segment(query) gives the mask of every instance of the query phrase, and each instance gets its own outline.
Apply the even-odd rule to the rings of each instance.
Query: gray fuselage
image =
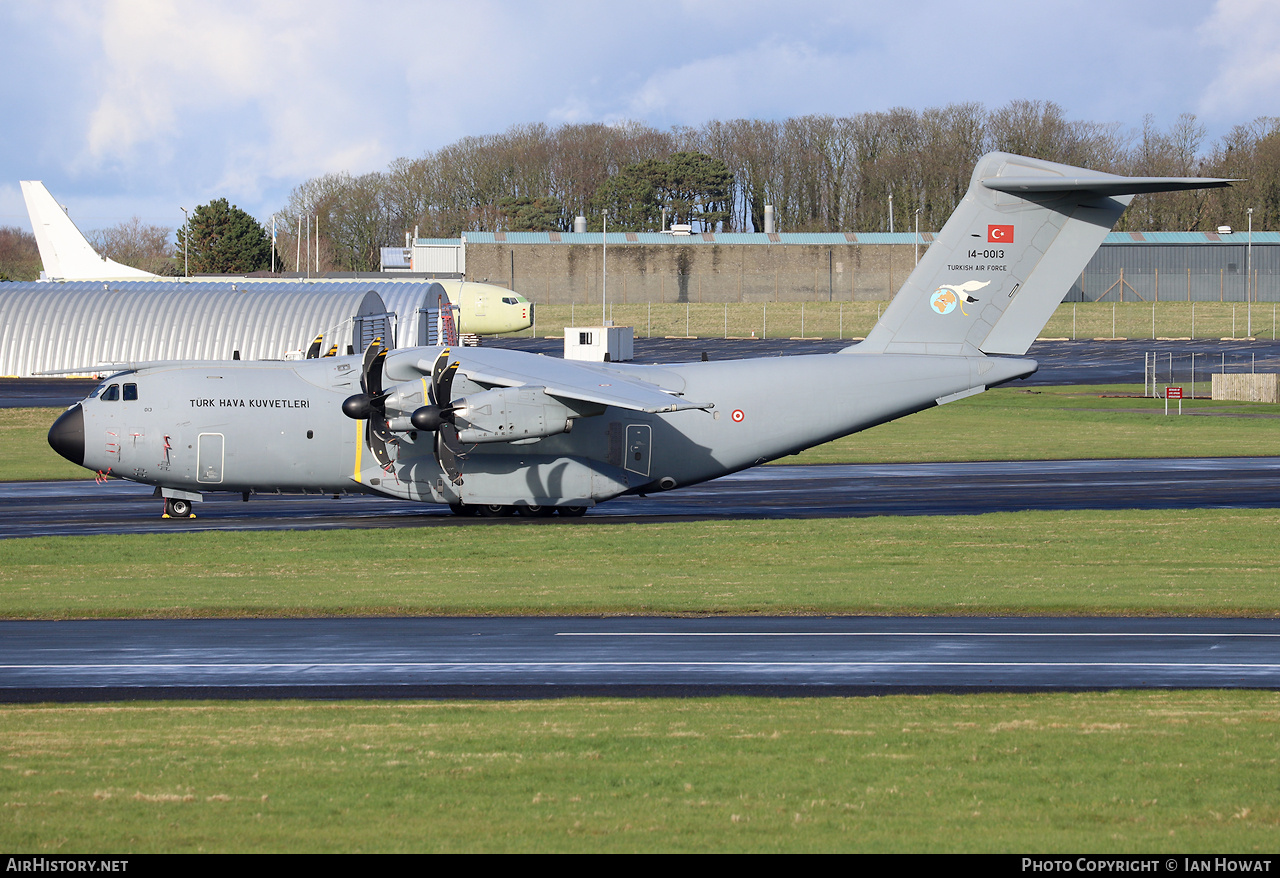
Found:
[[[91,396],[66,413],[50,432],[54,448],[92,471],[155,485],[168,496],[196,497],[210,491],[266,493],[372,493],[425,502],[550,506],[594,504],[624,493],[640,493],[696,483],[771,460],[1036,370],[1034,361],[1012,358],[858,355],[855,348],[840,354],[650,366],[574,364],[607,388],[611,379],[638,379],[675,396],[709,401],[713,408],[653,413],[609,406],[570,420],[568,431],[538,439],[468,446],[457,482],[446,477],[434,453],[434,434],[410,429],[398,430],[388,448],[390,466],[379,466],[366,443],[365,423],[343,416],[341,402],[359,389],[360,359],[352,357],[286,362],[171,364],[144,367],[109,378]],[[510,369],[547,363],[543,357],[511,351],[486,351]],[[393,383],[401,395],[426,394],[426,379]],[[460,397],[484,389],[461,377],[454,389]],[[83,459],[76,460],[75,423],[81,421]],[[419,349],[416,357],[432,358],[440,349]],[[465,371],[469,352],[460,350],[455,355]]]

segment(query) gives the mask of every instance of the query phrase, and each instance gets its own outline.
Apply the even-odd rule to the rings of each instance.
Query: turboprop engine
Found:
[[[476,444],[498,442],[530,442],[552,435],[568,432],[572,429],[572,419],[584,415],[548,395],[542,387],[519,386],[492,389],[468,395],[454,403],[453,419],[458,431],[458,440],[465,444]]]

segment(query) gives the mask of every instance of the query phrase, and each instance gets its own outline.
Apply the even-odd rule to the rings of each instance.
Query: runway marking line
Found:
[[[428,662],[340,663],[326,664],[314,662],[286,663],[224,663],[123,664],[60,665],[56,664],[0,665],[0,671],[67,670],[103,670],[188,669],[269,670],[342,669],[346,670],[403,668],[408,669],[508,668],[547,667],[792,667],[1097,667],[1197,668],[1210,669],[1257,668],[1280,670],[1280,664],[1270,663],[1253,664],[1238,662],[1215,664],[1200,662],[1072,662],[892,661],[819,661],[809,662],[793,660],[773,661],[592,661],[491,662]]]
[[[895,632],[880,631],[876,632],[557,632],[555,636],[576,637],[994,637],[1071,637],[1182,638],[1233,637],[1280,638],[1280,633],[1223,632],[1219,633],[1102,632],[1098,633],[1079,632]]]

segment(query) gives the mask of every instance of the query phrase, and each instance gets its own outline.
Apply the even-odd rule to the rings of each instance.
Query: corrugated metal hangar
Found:
[[[439,303],[449,301],[440,284],[407,282],[349,281],[255,284],[239,281],[186,283],[181,281],[147,280],[9,283],[0,284],[0,376],[29,376],[45,372],[77,370],[77,374],[96,374],[111,364],[174,359],[202,360],[303,358],[316,337],[321,337],[321,352],[359,352],[375,337],[382,337],[389,347],[435,344],[439,327]]]

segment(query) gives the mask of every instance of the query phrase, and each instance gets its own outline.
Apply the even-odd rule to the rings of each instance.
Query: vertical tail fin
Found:
[[[155,277],[156,275],[101,257],[40,181],[20,181],[21,186],[43,265],[44,275],[46,279],[87,280]]]
[[[851,353],[902,353],[948,355],[1024,354],[1136,193],[1226,186],[1233,181],[1208,178],[1146,178],[1117,176],[1005,153],[991,153],[979,160],[964,198],[864,342],[847,350]]]

